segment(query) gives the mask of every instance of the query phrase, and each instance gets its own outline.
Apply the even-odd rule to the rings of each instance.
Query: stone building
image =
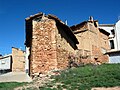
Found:
[[[103,29],[98,27],[98,21],[93,19],[91,16],[90,19],[79,24],[69,27],[55,16],[53,15],[46,15],[42,13],[37,13],[39,14],[36,14],[27,18],[26,19],[26,43],[25,41],[26,49],[26,65],[25,67],[27,72],[31,75],[39,74],[41,73],[45,73],[49,71],[69,68],[72,62],[78,65],[82,63],[84,64],[91,63],[95,63],[93,64],[99,63],[99,64],[108,62],[108,55],[105,54],[108,49],[109,51],[109,42],[108,37],[109,39],[109,33]]]
[[[39,13],[37,14],[36,14],[27,18],[26,19],[26,43],[25,41],[26,49],[26,60],[27,62],[26,69],[28,69],[30,75],[36,74],[45,73],[52,70],[63,69],[67,68],[69,65],[69,55],[74,54],[76,49],[77,49],[77,44],[79,43],[77,39],[73,33],[71,29],[55,16],[51,15],[44,15],[43,13]]]
[[[17,48],[13,47],[12,48],[12,72],[25,72],[25,51],[23,51]]]
[[[99,29],[98,26],[98,22],[97,20],[93,20],[92,16],[91,18],[90,16],[90,20],[82,22],[82,23],[75,25],[74,25],[70,27],[73,31],[78,40],[79,41],[77,54],[80,58],[80,62],[83,63],[101,63],[108,62],[108,56],[103,54],[105,54],[105,53],[109,48],[108,38],[109,34],[108,32],[102,29]]]

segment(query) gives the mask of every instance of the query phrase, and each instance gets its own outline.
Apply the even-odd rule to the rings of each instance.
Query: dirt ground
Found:
[[[33,82],[30,83],[26,85],[19,87],[18,87],[13,90],[27,90],[25,89],[30,90],[28,89],[33,90],[41,90],[39,88],[49,82],[53,80],[49,78],[51,77],[47,76],[43,76],[41,77],[37,77],[33,78]]]
[[[107,88],[103,87],[101,88],[92,88],[92,90],[120,90],[120,87],[109,87]]]
[[[0,77],[0,82],[32,82],[32,79],[24,72],[8,72],[10,73],[1,74]]]

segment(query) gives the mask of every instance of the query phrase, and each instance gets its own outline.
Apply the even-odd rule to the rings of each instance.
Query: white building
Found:
[[[26,52],[25,56],[26,54],[25,59],[25,69],[26,73],[30,74],[29,73],[29,65],[30,67],[29,63],[30,65],[29,61],[30,49],[29,47],[26,47]]]
[[[0,57],[0,73],[2,73],[2,71],[11,71],[12,69],[12,55],[11,54],[9,55],[5,55],[7,56]]]
[[[110,33],[109,39],[110,49],[110,51],[109,49],[107,53],[109,54],[109,63],[120,63],[120,20],[114,24],[101,24],[100,23],[99,28],[101,28],[105,30]]]

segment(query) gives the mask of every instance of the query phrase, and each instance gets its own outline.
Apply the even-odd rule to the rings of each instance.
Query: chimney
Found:
[[[66,20],[65,19],[65,24],[68,25],[68,21]]]
[[[89,21],[93,21],[93,17],[91,15],[89,18]]]
[[[44,20],[46,19],[45,14],[44,12],[41,19]]]

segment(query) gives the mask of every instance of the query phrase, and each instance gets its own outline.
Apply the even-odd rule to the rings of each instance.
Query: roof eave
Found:
[[[44,14],[41,12],[30,16],[24,19],[27,21],[27,20],[31,20],[39,16],[42,16]]]

